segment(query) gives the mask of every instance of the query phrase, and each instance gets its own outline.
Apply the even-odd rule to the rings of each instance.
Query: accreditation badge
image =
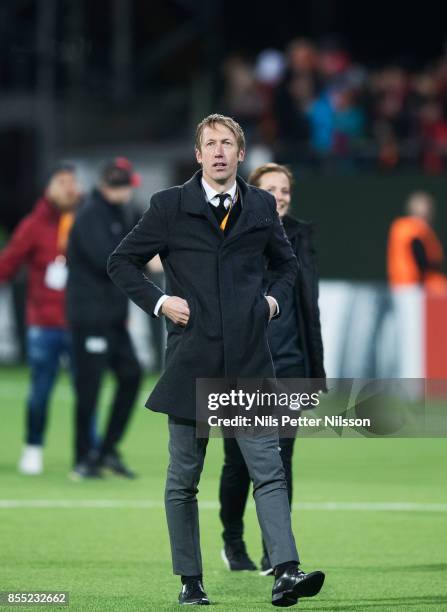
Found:
[[[51,289],[58,291],[64,290],[67,282],[68,271],[66,263],[66,258],[62,255],[58,255],[55,260],[48,265],[46,271],[44,281],[46,286]]]

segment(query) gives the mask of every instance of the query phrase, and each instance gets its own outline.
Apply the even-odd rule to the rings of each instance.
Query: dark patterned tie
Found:
[[[231,203],[228,209],[225,206],[225,201],[231,197],[227,192],[222,194],[216,194],[216,196],[219,200],[219,205],[217,206],[218,216],[218,220],[221,230],[225,230],[229,215],[231,211]]]

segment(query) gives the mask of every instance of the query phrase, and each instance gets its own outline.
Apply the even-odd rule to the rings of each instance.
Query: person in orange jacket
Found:
[[[444,253],[441,243],[431,225],[435,210],[434,200],[429,193],[420,191],[410,194],[407,203],[407,215],[396,219],[391,225],[388,240],[387,266],[389,282],[392,288],[419,284],[430,291],[443,291],[447,289],[447,277],[441,272],[444,259]]]

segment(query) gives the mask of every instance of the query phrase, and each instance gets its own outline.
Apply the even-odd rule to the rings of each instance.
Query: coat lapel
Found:
[[[223,235],[216,218],[211,209],[210,204],[206,201],[200,179],[201,179],[201,171],[199,170],[193,175],[191,179],[184,184],[182,188],[181,201],[181,208],[186,212],[198,216],[206,217],[211,224],[223,239]]]
[[[227,238],[227,242],[230,242],[247,232],[251,231],[253,228],[265,226],[270,224],[274,221],[269,217],[266,216],[261,207],[257,194],[252,190],[242,178],[238,176],[237,181],[242,201],[242,208],[240,216],[230,235]]]

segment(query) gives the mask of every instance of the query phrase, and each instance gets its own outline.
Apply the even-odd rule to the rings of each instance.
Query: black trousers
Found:
[[[141,377],[141,370],[128,332],[124,325],[100,329],[88,327],[73,327],[72,332],[76,402],[75,407],[75,463],[86,461],[92,450],[91,427],[96,410],[102,381],[106,371],[110,368],[116,379],[116,388],[112,402],[110,414],[103,439],[98,450],[101,457],[113,451],[122,438],[129,421],[138,391]]]
[[[219,492],[220,508],[220,517],[223,527],[223,539],[225,543],[237,543],[243,539],[244,526],[243,518],[249,491],[250,479],[247,467],[236,440],[232,438],[224,438],[224,463],[221,475]],[[280,457],[281,456],[285,472],[289,502],[291,507],[293,490],[292,465],[292,460],[295,438],[279,438]],[[304,368],[300,365],[276,373],[277,378],[299,378],[304,377]],[[266,554],[265,545],[263,554]]]

